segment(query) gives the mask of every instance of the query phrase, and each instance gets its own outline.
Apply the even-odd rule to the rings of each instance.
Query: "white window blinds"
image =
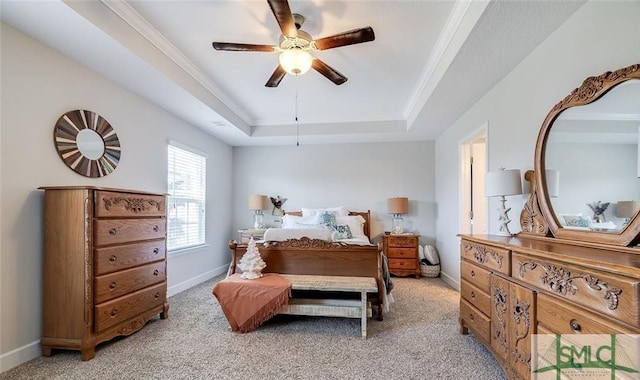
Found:
[[[205,211],[206,189],[206,156],[195,153],[182,146],[178,147],[173,141],[168,144],[168,186],[169,198],[167,216],[167,247],[169,251],[205,244]]]

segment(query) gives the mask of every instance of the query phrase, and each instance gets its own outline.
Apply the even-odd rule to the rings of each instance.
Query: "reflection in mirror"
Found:
[[[631,80],[620,84],[612,89],[600,99],[590,104],[568,108],[558,116],[549,132],[545,152],[545,168],[557,170],[559,178],[558,196],[549,198],[552,210],[561,227],[570,229],[618,233],[623,230],[638,210],[635,206],[640,199],[640,190],[638,144],[640,124],[640,80]],[[552,179],[547,176],[547,184],[552,183]]]
[[[104,153],[104,142],[101,137],[98,133],[92,130],[88,129],[83,129],[77,134],[76,139],[76,143],[81,154],[87,158],[92,160],[96,160],[100,158]]]

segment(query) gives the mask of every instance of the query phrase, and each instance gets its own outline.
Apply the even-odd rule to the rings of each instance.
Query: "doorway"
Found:
[[[488,234],[487,211],[487,200],[485,196],[485,178],[487,158],[487,130],[488,124],[486,123],[480,129],[460,142],[460,206],[461,204],[459,217],[460,225],[460,232],[464,234]]]

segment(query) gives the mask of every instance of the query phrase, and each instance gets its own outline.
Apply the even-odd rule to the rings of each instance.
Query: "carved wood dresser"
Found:
[[[604,334],[611,339],[618,334],[632,345],[632,355],[637,361],[640,326],[640,209],[634,209],[624,222],[617,219],[619,211],[609,215],[608,228],[603,228],[590,202],[596,199],[606,199],[620,204],[640,196],[636,166],[616,173],[600,191],[584,176],[571,177],[572,172],[581,172],[573,166],[564,166],[562,170],[547,170],[547,151],[552,126],[557,124],[565,110],[577,106],[586,107],[605,95],[610,96],[619,84],[633,80],[621,89],[640,88],[640,63],[588,78],[554,107],[545,118],[536,143],[533,171],[526,171],[525,180],[530,181],[530,192],[520,216],[521,232],[516,236],[461,235],[461,279],[460,324],[463,335],[472,331],[479,340],[490,349],[510,379],[530,379],[533,372],[541,368],[532,349],[534,334],[552,334],[556,345],[548,350],[560,355],[561,340],[556,334],[565,334],[577,356],[570,356],[570,367],[562,367],[559,360],[544,362],[544,370],[553,369],[555,378],[584,378],[592,376],[582,370],[595,367],[614,378],[633,378],[615,366],[617,346],[597,346],[593,349],[610,348],[611,356],[608,360],[597,358],[597,367],[592,366],[591,345],[573,346],[574,342],[583,341],[576,334]],[[588,206],[592,208],[597,223],[578,226],[569,223],[558,210],[577,209]],[[619,101],[618,107],[640,96],[639,92],[629,93],[621,92],[610,98]],[[568,186],[555,188],[546,184],[553,183],[552,171],[560,172]],[[638,361],[626,364],[625,370],[640,370]],[[555,165],[564,160],[573,165],[575,161],[563,156]],[[575,371],[567,377],[560,368]],[[617,181],[628,181],[629,185],[616,186]],[[597,158],[606,164],[606,154]],[[608,162],[607,170],[619,164]],[[597,191],[584,195],[585,189]],[[605,124],[614,131],[616,125]],[[615,106],[614,113],[623,112]],[[598,113],[604,117],[604,107]],[[636,156],[634,147],[633,162]]]
[[[166,296],[166,195],[128,190],[80,186],[68,187],[41,187],[44,192],[43,329],[41,344],[43,356],[51,356],[54,349],[80,350],[82,360],[91,360],[95,355],[95,345],[121,335],[128,335],[140,329],[151,319],[159,314],[162,319],[167,319],[169,307]]]

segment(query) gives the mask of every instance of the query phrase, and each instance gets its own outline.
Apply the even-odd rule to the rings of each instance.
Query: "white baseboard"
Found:
[[[40,342],[39,340],[13,350],[4,354],[0,355],[0,373],[4,372],[26,362],[41,356],[41,351]],[[168,297],[172,296],[199,284],[221,274],[227,273],[228,265],[224,265],[224,266],[217,268],[170,287],[167,290]]]
[[[40,340],[39,340],[8,352],[4,354],[0,355],[0,374],[8,370],[26,362],[41,356]]]
[[[168,287],[167,292],[167,297],[170,297],[188,289],[221,274],[227,273],[228,268],[228,264],[223,266],[219,267],[192,278],[188,280],[172,286]]]
[[[458,291],[460,291],[460,285],[458,280],[443,272],[441,272],[440,275],[443,280],[446,283],[453,288]]]

